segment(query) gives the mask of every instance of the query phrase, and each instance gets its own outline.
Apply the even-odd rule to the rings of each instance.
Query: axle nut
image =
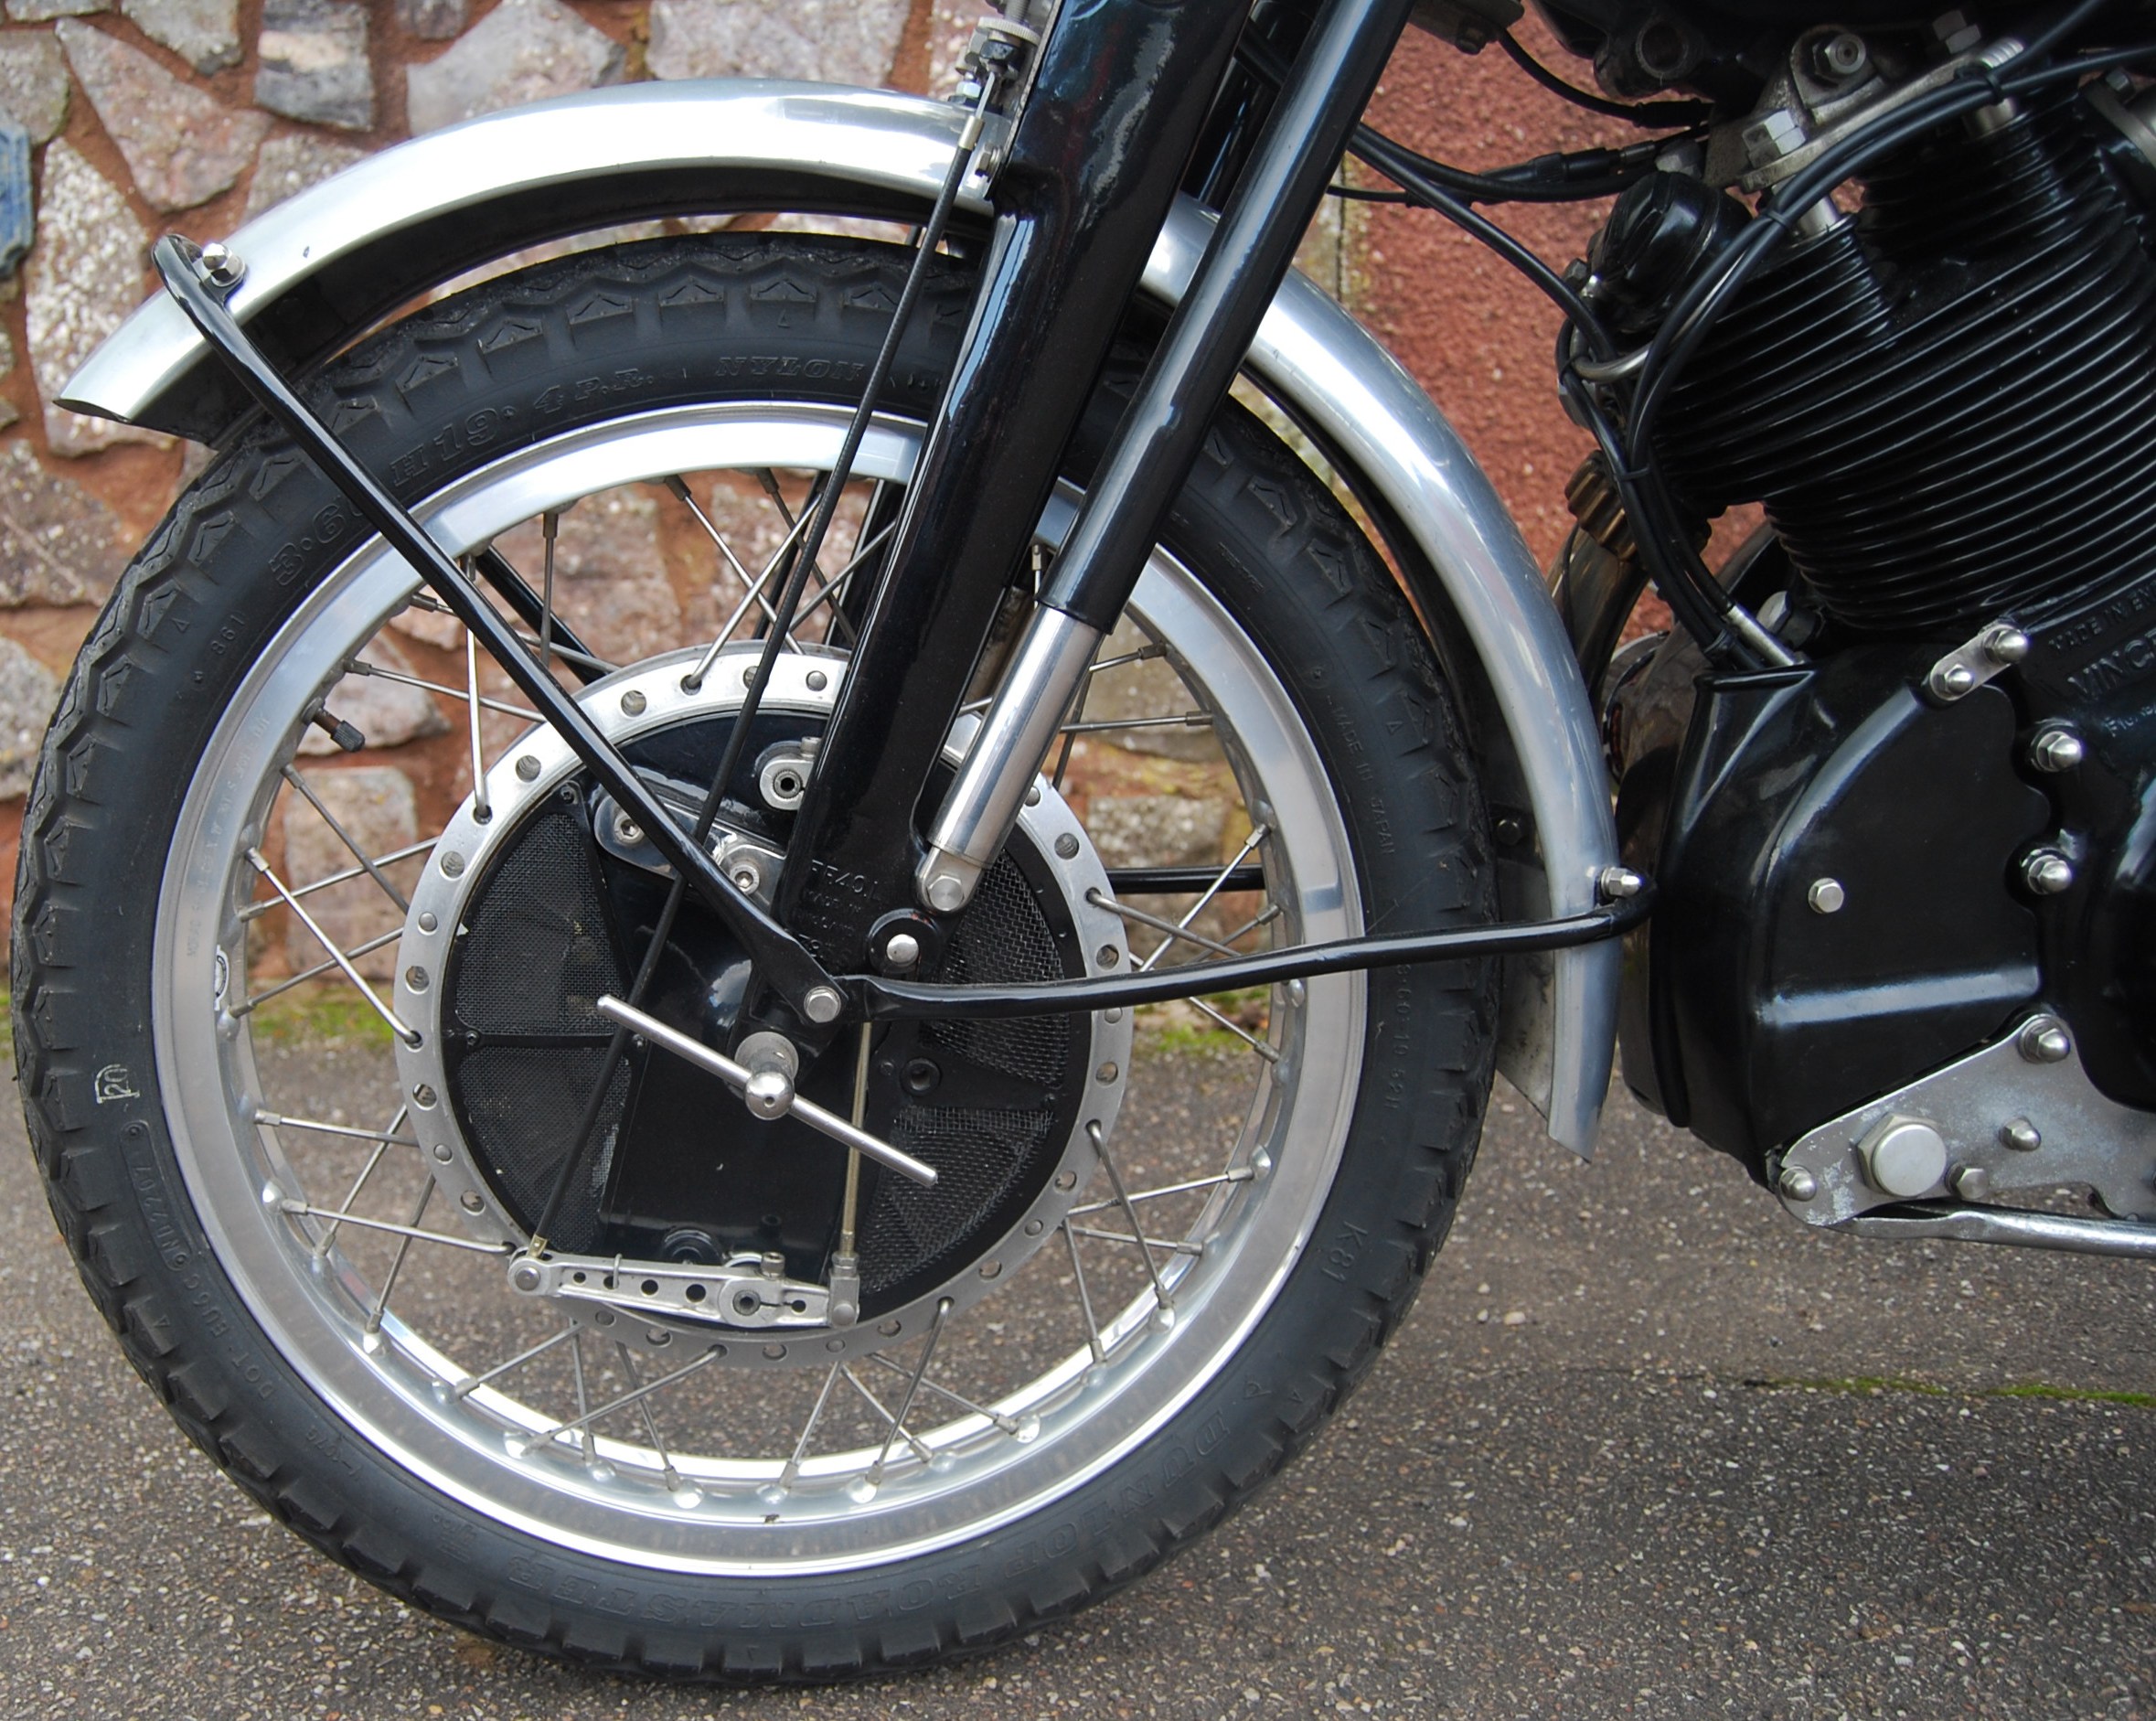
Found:
[[[1937,1127],[1922,1119],[1892,1115],[1876,1125],[1859,1145],[1858,1152],[1866,1180],[1883,1193],[1900,1199],[1913,1198],[1934,1190],[1947,1172],[1947,1146]]]

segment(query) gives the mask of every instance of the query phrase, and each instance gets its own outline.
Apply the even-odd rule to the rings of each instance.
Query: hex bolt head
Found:
[[[515,1290],[528,1294],[535,1293],[540,1290],[544,1283],[544,1274],[537,1264],[527,1261],[518,1264],[511,1270],[510,1282]]]
[[[2025,659],[2030,650],[2032,642],[2026,634],[2011,626],[2001,625],[1986,630],[1981,640],[1981,647],[1987,658],[1997,665],[2007,666],[2017,664]]]
[[[2039,731],[2030,741],[2028,752],[2030,763],[2037,770],[2052,774],[2063,773],[2079,766],[2087,756],[2084,743],[2075,732],[2063,726],[2051,726]]]
[[[803,1000],[804,1012],[811,1022],[826,1026],[838,1019],[843,1009],[843,998],[836,989],[820,985],[810,989]]]
[[[1791,1201],[1810,1202],[1819,1192],[1818,1178],[1809,1170],[1798,1165],[1786,1165],[1777,1178],[1777,1189],[1784,1197]]]
[[[2055,850],[2037,850],[2024,857],[2021,868],[2022,882],[2031,893],[2039,895],[2056,895],[2069,889],[2075,881],[2075,870],[2066,856]]]
[[[940,913],[955,913],[966,905],[969,893],[965,882],[955,874],[938,871],[928,882],[926,895],[930,906]]]
[[[2025,1061],[2041,1064],[2060,1063],[2073,1053],[2073,1041],[2065,1024],[2055,1016],[2038,1016],[2026,1022],[2016,1036],[2016,1047]]]
[[[1858,1146],[1858,1154],[1867,1181],[1883,1193],[1904,1200],[1924,1194],[1937,1186],[1948,1168],[1946,1143],[1937,1128],[1926,1120],[1891,1115],[1873,1128]]]
[[[2042,1135],[2034,1124],[2026,1117],[2016,1117],[2001,1126],[1998,1136],[2002,1144],[2018,1151],[2033,1151],[2042,1146]]]
[[[1614,901],[1627,900],[1638,896],[1645,887],[1645,881],[1641,875],[1631,869],[1620,866],[1604,868],[1597,880],[1600,893],[1605,899]]]
[[[1949,1181],[1954,1192],[1965,1201],[1982,1201],[1991,1191],[1991,1179],[1990,1171],[1980,1165],[1969,1164],[1957,1167],[1952,1173]]]
[[[1847,897],[1844,888],[1839,881],[1830,877],[1821,877],[1812,882],[1807,892],[1807,902],[1812,911],[1822,915],[1837,914],[1844,905]]]

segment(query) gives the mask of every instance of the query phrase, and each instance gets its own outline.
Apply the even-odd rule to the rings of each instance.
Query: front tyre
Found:
[[[182,498],[118,588],[69,679],[26,817],[13,955],[20,1083],[52,1205],[100,1309],[187,1433],[260,1502],[332,1557],[443,1618],[552,1655],[679,1677],[817,1680],[983,1648],[1099,1598],[1197,1537],[1278,1470],[1352,1387],[1406,1306],[1457,1202],[1490,1082],[1494,975],[1488,965],[1425,966],[1078,1022],[1051,1045],[1029,1027],[871,1045],[870,1117],[977,1181],[964,1212],[867,1203],[861,1322],[818,1324],[838,1157],[762,1160],[745,1112],[647,1128],[640,1067],[571,1204],[588,1252],[720,1275],[763,1259],[780,1326],[517,1293],[501,1265],[528,1237],[588,1042],[588,982],[634,956],[645,877],[512,699],[332,491],[279,437],[246,431]],[[1207,444],[1015,858],[1009,914],[968,958],[984,974],[1031,940],[1062,971],[1494,917],[1484,812],[1452,703],[1429,648],[1375,554],[1314,476],[1250,415],[1228,408]],[[369,338],[311,386],[313,403],[458,555],[503,547],[560,602],[591,653],[589,707],[634,714],[653,770],[692,775],[726,710],[654,711],[725,628],[753,632],[753,583],[829,468],[908,254],[855,241],[728,234],[584,254],[485,284]],[[783,835],[787,761],[804,761],[964,317],[968,283],[954,268],[934,279],[848,499],[848,558],[798,643],[800,695],[758,750],[766,807],[742,837],[752,869]],[[439,763],[469,745],[479,775],[420,780],[407,843],[349,836],[379,786],[298,752],[365,677],[407,694],[397,738]],[[483,1081],[459,1062],[433,1080],[379,1036],[327,1062],[293,1056],[266,1026],[326,985],[352,1020],[428,1016],[423,1043],[529,1056]],[[1220,807],[1205,899],[1103,889],[1150,863],[1148,818]],[[1120,357],[1041,531],[1052,545],[1139,354]],[[679,947],[685,1010],[717,993],[708,927]],[[1113,757],[1099,743],[1115,730],[1201,737],[1197,746]],[[637,1158],[688,1140],[700,1157],[637,1181]],[[632,538],[659,548],[666,573],[614,556]],[[372,745],[349,764],[422,757]]]

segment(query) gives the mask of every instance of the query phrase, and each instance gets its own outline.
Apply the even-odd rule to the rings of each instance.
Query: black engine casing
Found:
[[[1686,722],[1683,683],[1700,661],[1688,645],[1670,644],[1656,668],[1675,698],[1676,721],[1638,726],[1617,798],[1619,835],[1627,860],[1658,878],[1657,914],[1628,940],[1620,1031],[1625,1080],[1649,1104],[1744,1163],[1764,1182],[1767,1154],[1806,1129],[1983,1043],[2025,1010],[2041,987],[2037,917],[2014,882],[2019,858],[2052,827],[2052,803],[2017,768],[2018,712],[1997,683],[1941,709],[1914,691],[1937,653],[1890,644],[1858,647],[1796,670],[1698,678]],[[1815,911],[1808,893],[1821,878],[1839,882],[1846,898],[1837,913]]]

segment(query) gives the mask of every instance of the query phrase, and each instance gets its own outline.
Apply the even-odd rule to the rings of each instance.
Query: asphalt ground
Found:
[[[386,1599],[277,1527],[178,1435],[98,1321],[52,1229],[12,1106],[0,1128],[0,1713],[12,1716],[304,1717],[1087,1716],[2136,1716],[2156,1713],[2156,1356],[2145,1267],[1943,1244],[1886,1245],[1805,1233],[1726,1162],[1616,1096],[1602,1157],[1583,1167],[1540,1137],[1518,1099],[1502,1096],[1452,1238],[1404,1329],[1359,1395],[1307,1456],[1208,1542],[1118,1599],[995,1656],[902,1680],[813,1693],[678,1691],[569,1672],[481,1642]]]

